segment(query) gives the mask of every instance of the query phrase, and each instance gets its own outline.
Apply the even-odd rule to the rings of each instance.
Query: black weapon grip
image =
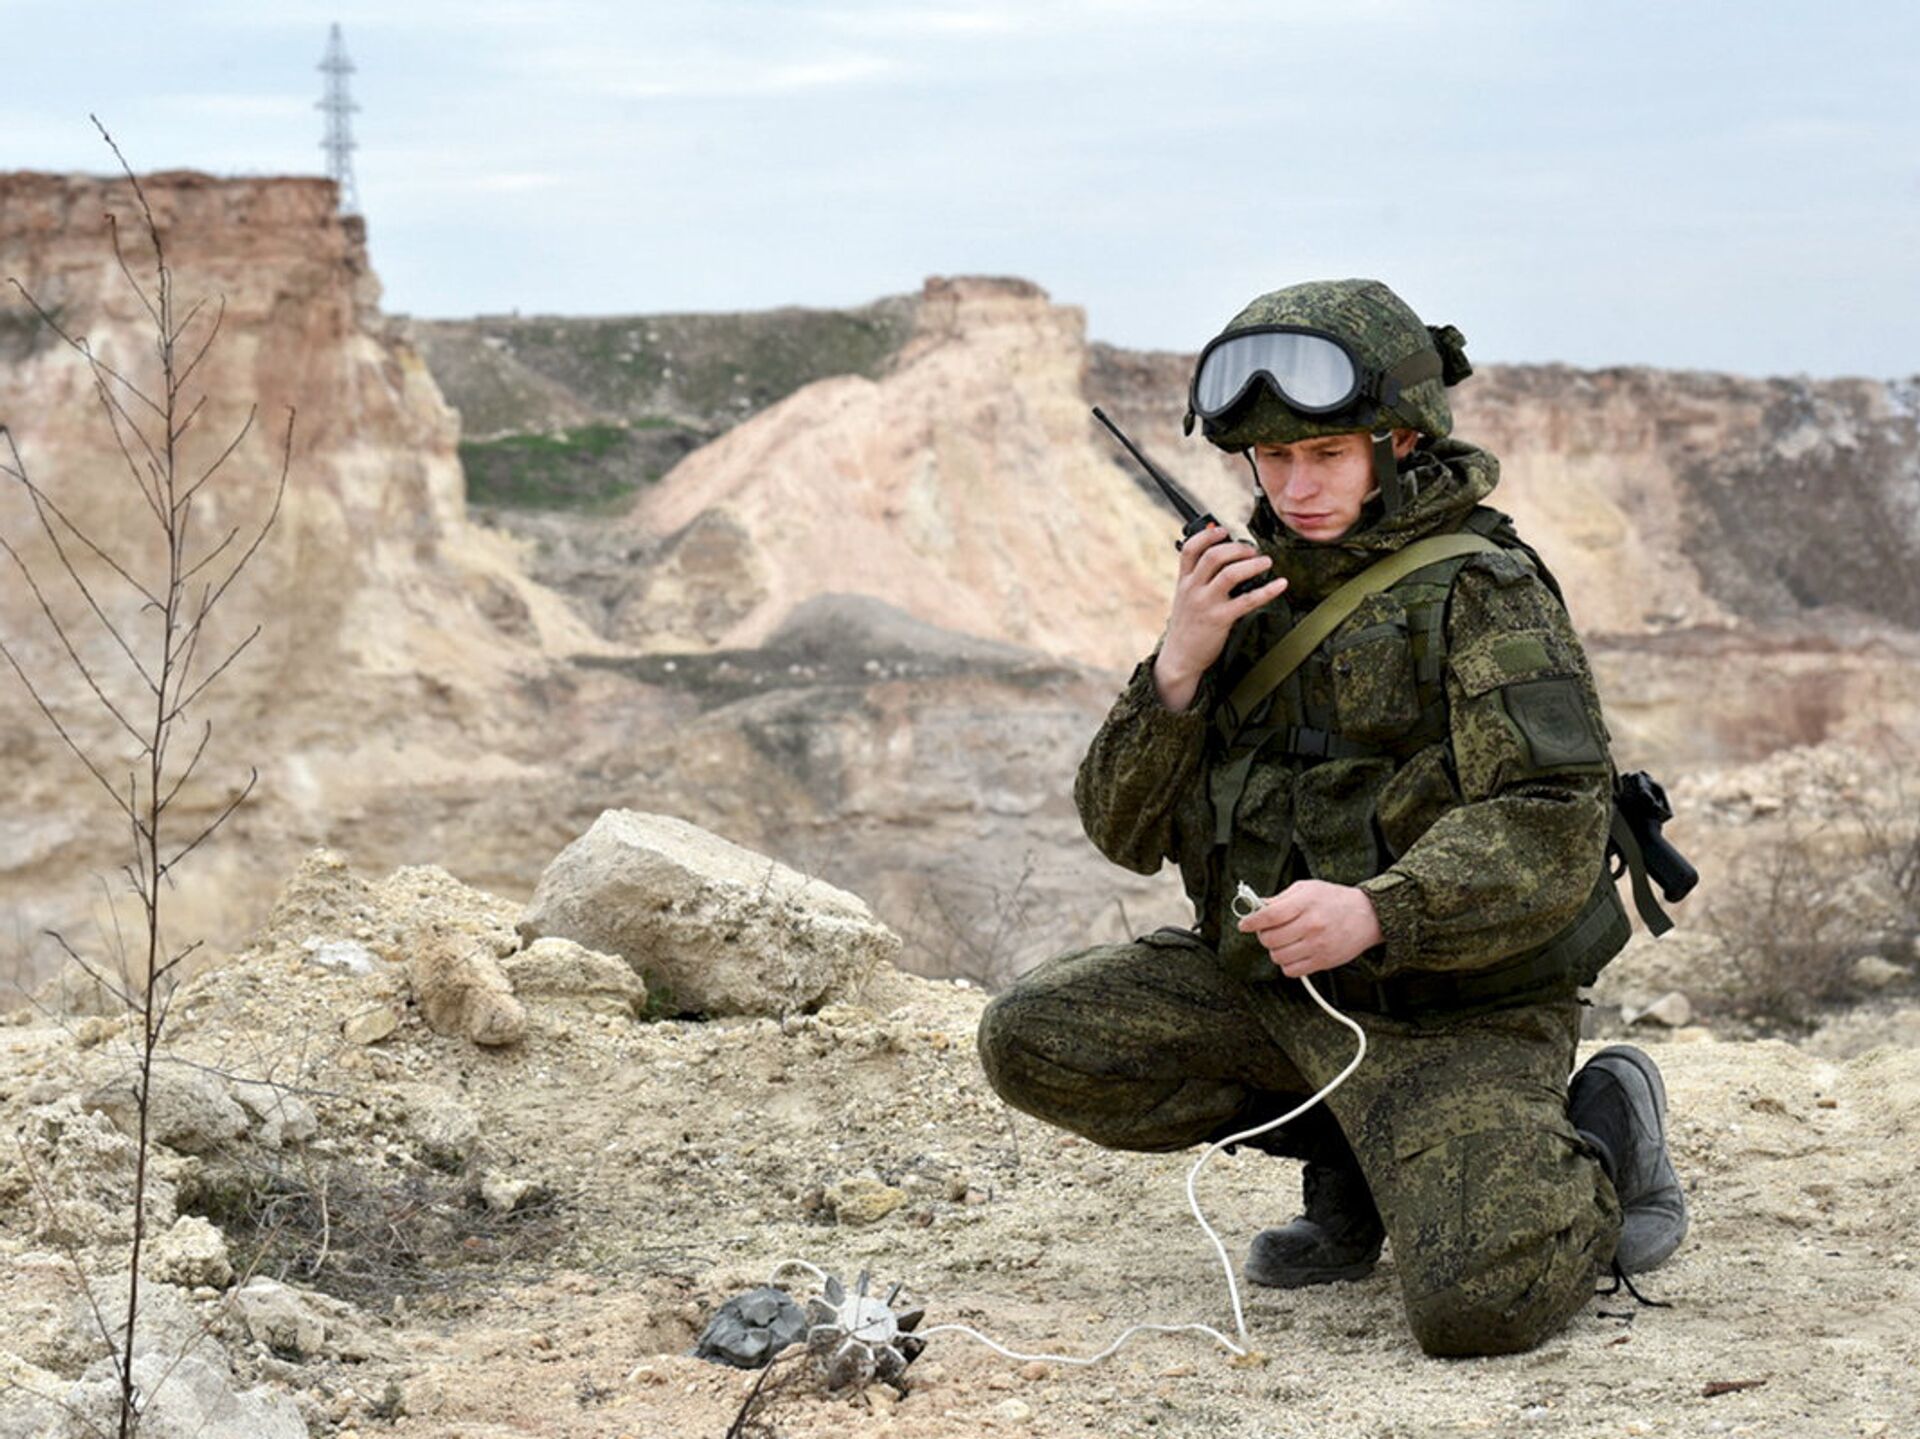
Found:
[[[1656,825],[1649,832],[1641,832],[1638,836],[1647,873],[1658,885],[1668,902],[1677,902],[1685,898],[1697,884],[1699,877],[1697,869],[1678,852],[1661,834]]]
[[[1672,808],[1663,787],[1643,770],[1620,775],[1616,781],[1615,798],[1642,852],[1642,859],[1648,876],[1657,883],[1669,902],[1679,902],[1698,884],[1698,871],[1662,834],[1662,824],[1672,818]]]

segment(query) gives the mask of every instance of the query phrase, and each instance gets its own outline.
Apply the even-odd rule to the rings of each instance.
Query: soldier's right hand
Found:
[[[1275,578],[1235,597],[1231,592],[1244,581],[1256,578],[1271,568],[1272,560],[1250,545],[1232,539],[1222,527],[1211,526],[1186,540],[1180,550],[1179,571],[1168,624],[1155,665],[1153,677],[1163,705],[1172,710],[1185,710],[1191,703],[1202,675],[1221,653],[1234,622],[1275,598],[1287,588],[1285,577]]]

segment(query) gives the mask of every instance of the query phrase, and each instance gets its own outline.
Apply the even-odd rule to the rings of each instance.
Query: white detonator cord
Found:
[[[1367,1041],[1363,1028],[1332,1006],[1305,974],[1299,980],[1321,1009],[1355,1035],[1359,1045],[1353,1058],[1331,1081],[1302,1103],[1278,1117],[1210,1143],[1188,1173],[1185,1189],[1192,1213],[1215,1250],[1225,1276],[1239,1343],[1209,1326],[1197,1323],[1170,1325],[1144,1323],[1131,1326],[1099,1353],[1085,1357],[1015,1352],[965,1324],[947,1323],[916,1331],[916,1337],[927,1338],[940,1333],[958,1333],[973,1338],[1007,1358],[1025,1362],[1040,1361],[1076,1366],[1091,1366],[1111,1356],[1135,1334],[1143,1332],[1170,1333],[1197,1332],[1212,1338],[1238,1358],[1248,1355],[1250,1342],[1234,1268],[1221,1239],[1206,1219],[1197,1200],[1196,1181],[1203,1168],[1222,1148],[1249,1140],[1295,1120],[1332,1093],[1351,1076],[1366,1056]],[[824,1284],[825,1272],[807,1261],[789,1258],[776,1266],[769,1279],[770,1285],[788,1268],[805,1268]],[[1243,882],[1233,904],[1238,914],[1240,904],[1251,898],[1256,909],[1261,901]]]

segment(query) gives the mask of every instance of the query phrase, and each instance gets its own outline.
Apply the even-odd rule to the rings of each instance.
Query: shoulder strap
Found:
[[[1335,589],[1288,631],[1235,686],[1227,699],[1216,708],[1215,724],[1226,737],[1235,733],[1246,716],[1312,653],[1340,625],[1367,596],[1386,589],[1417,570],[1433,564],[1478,553],[1498,551],[1502,547],[1482,535],[1457,532],[1427,537],[1386,556]]]

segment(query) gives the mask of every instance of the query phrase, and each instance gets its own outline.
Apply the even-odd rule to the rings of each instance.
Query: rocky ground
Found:
[[[190,1353],[161,1395],[244,1406],[205,1435],[726,1435],[754,1378],[688,1355],[712,1310],[789,1258],[906,1287],[934,1324],[966,1322],[1020,1350],[1086,1355],[1138,1320],[1232,1325],[1222,1278],[1181,1194],[1189,1156],[1112,1155],[1006,1111],[986,1088],[970,1043],[984,995],[883,967],[787,1018],[673,1019],[580,947],[516,934],[521,909],[421,867],[371,882],[317,856],[287,886],[271,919],[237,960],[182,989],[157,1087],[155,1193],[145,1323],[156,1356]],[[1829,1029],[1806,1047],[1640,1028],[1669,1079],[1675,1147],[1694,1210],[1692,1238],[1643,1288],[1667,1309],[1599,1296],[1565,1333],[1528,1356],[1454,1363],[1423,1359],[1403,1326],[1391,1253],[1369,1281],[1331,1290],[1246,1296],[1255,1362],[1236,1363],[1200,1336],[1142,1336],[1102,1366],[1010,1361],[957,1334],[934,1335],[907,1392],[828,1397],[804,1381],[775,1393],[758,1432],[789,1436],[1637,1434],[1920,1434],[1920,1214],[1910,1182],[1920,1155],[1920,1050]],[[0,1224],[0,1436],[69,1432],[39,1395],[98,1405],[81,1378],[101,1371],[76,1276],[86,1274],[108,1313],[127,1235],[129,1025],[71,983],[52,1012],[21,1010],[0,1033]],[[429,1025],[416,956],[429,943],[493,956],[524,1017],[518,1035],[485,1046]],[[1201,1203],[1232,1249],[1295,1207],[1295,1165],[1249,1154],[1218,1157],[1200,1180]]]

